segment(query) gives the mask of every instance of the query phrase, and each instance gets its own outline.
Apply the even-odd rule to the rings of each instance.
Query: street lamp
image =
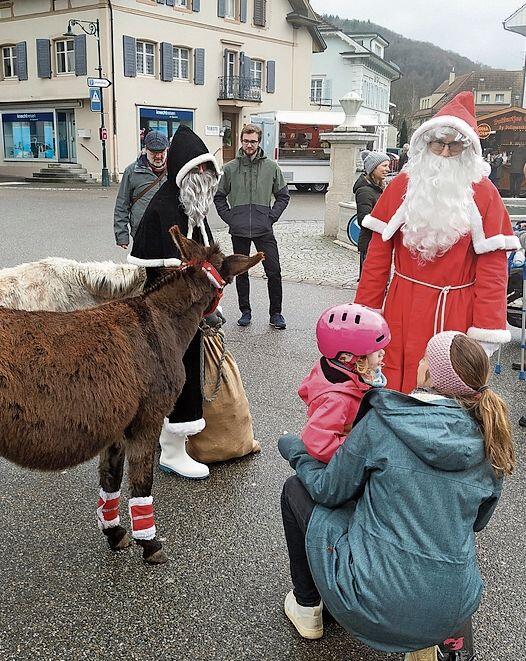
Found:
[[[68,27],[63,36],[72,38],[76,36],[72,29],[75,26],[79,26],[84,33],[96,37],[97,41],[98,67],[99,78],[102,78],[101,48],[100,45],[100,33],[99,18],[94,21],[84,21],[71,18],[68,22]],[[100,138],[102,145],[102,187],[109,187],[110,184],[109,173],[107,166],[106,149],[106,140],[104,137],[106,130],[104,124],[104,115],[103,92],[100,87],[100,113],[101,117]]]

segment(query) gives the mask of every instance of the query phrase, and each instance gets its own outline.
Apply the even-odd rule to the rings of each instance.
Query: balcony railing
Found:
[[[314,94],[311,94],[310,101],[313,104],[315,104],[319,106],[327,106],[332,107],[332,98],[323,98],[318,95]]]
[[[261,102],[261,87],[259,81],[248,77],[219,77],[219,94],[218,99],[223,100],[241,100],[246,101]]]

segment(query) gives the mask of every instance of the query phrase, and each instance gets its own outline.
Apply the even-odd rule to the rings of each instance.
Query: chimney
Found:
[[[454,67],[453,67],[449,75],[449,85],[451,85],[455,80],[456,76]]]

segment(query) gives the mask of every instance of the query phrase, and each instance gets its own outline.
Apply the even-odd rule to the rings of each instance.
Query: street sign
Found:
[[[112,84],[111,81],[105,78],[87,78],[87,83],[89,88],[104,88],[108,87]]]
[[[101,112],[101,98],[102,92],[100,88],[90,88],[89,93],[90,91],[90,110],[94,112]]]
[[[108,139],[108,135],[107,128],[103,127],[100,127],[99,132],[101,142]]]

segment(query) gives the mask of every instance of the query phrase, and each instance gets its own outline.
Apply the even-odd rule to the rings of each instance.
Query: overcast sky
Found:
[[[519,69],[523,67],[526,37],[503,30],[502,22],[523,5],[526,0],[336,0],[311,0],[311,5],[317,13],[337,14],[341,17],[372,21],[409,38],[431,42],[439,46],[496,68]]]

